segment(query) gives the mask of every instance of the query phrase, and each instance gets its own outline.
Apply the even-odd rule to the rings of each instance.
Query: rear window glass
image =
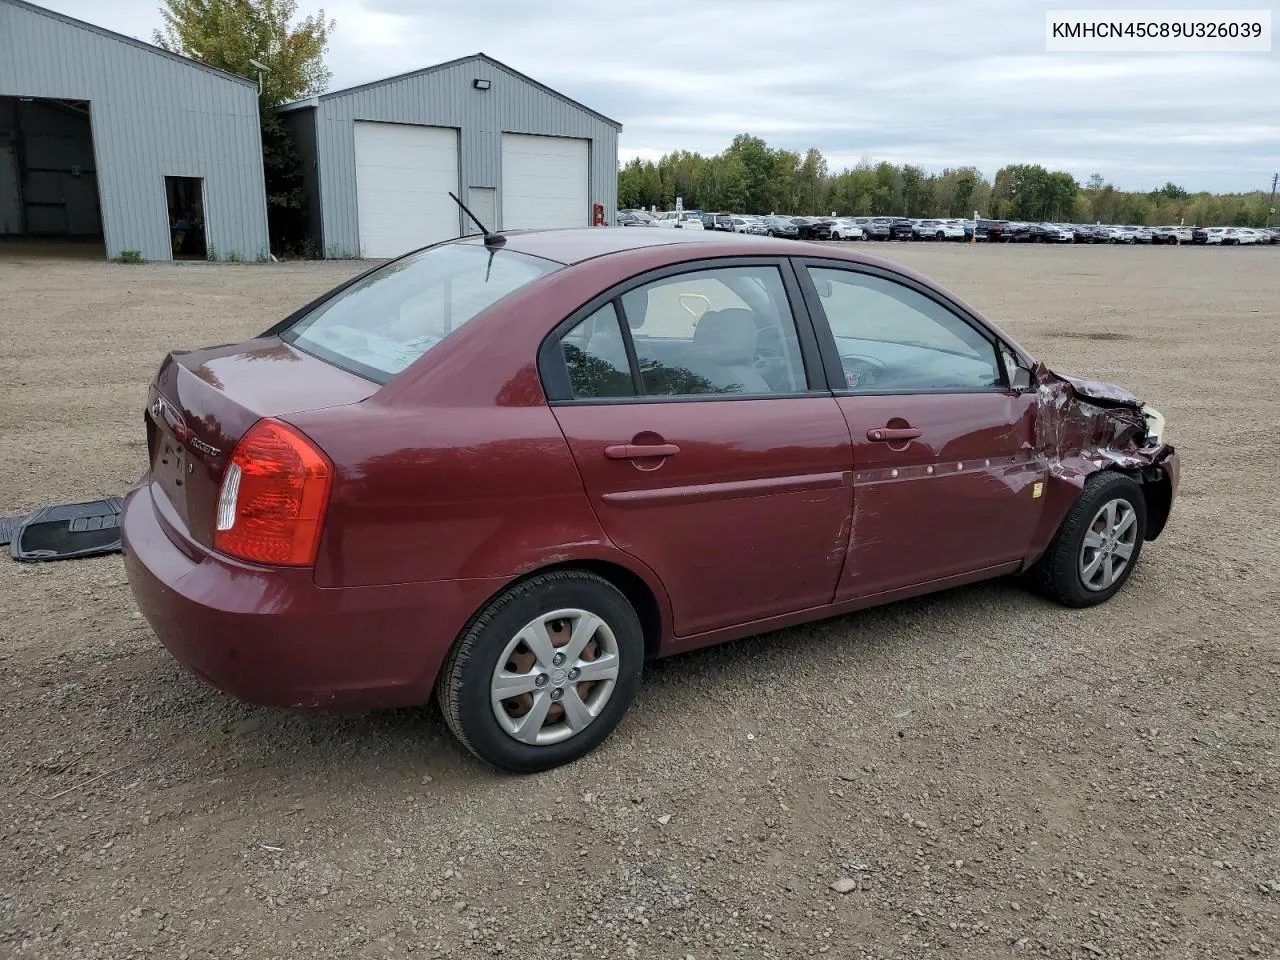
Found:
[[[387,382],[464,324],[507,295],[560,268],[562,264],[506,250],[490,251],[479,244],[461,243],[432,247],[388,264],[325,302],[281,333],[283,339],[338,366],[379,382]]]

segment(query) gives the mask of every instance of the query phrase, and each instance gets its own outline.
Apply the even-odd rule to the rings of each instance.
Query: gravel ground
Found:
[[[248,708],[204,686],[168,657],[134,609],[118,557],[44,565],[0,562],[0,956],[67,958],[695,957],[885,957],[1224,958],[1280,955],[1280,659],[1273,627],[1280,588],[1277,496],[1280,250],[876,245],[875,250],[930,274],[982,309],[1057,369],[1124,383],[1165,412],[1184,463],[1183,491],[1170,524],[1119,597],[1092,612],[1059,609],[1006,581],[966,588],[653,664],[630,715],[602,749],[578,764],[533,778],[502,777],[472,761],[450,740],[434,707],[357,717]],[[166,348],[241,340],[359,268],[355,263],[131,266],[11,258],[0,262],[0,464],[0,514],[118,492],[144,468],[144,388]]]

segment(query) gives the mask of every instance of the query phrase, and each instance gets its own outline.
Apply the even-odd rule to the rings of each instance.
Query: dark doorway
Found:
[[[100,244],[103,233],[89,102],[85,101],[4,96],[0,98],[0,239],[20,241],[37,238],[54,238]]]
[[[165,181],[169,222],[172,244],[172,254],[175,259],[206,259],[208,252],[206,241],[203,202],[203,178],[166,176]]]

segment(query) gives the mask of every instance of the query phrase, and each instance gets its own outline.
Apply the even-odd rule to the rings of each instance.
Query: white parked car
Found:
[[[936,226],[930,226],[930,235],[936,240],[964,240],[966,236],[964,221],[952,219],[945,219],[936,221],[928,221],[932,224],[936,222]],[[920,235],[925,236],[923,228]]]
[[[732,217],[733,233],[764,235],[767,231],[767,227],[758,218],[746,215]]]
[[[1239,245],[1254,245],[1263,242],[1259,232],[1253,228],[1236,228]]]
[[[1239,242],[1236,233],[1236,228],[1224,227],[1209,227],[1204,230],[1204,243],[1211,245],[1234,245]]]
[[[669,211],[656,215],[652,226],[662,228],[677,228],[703,230],[704,228],[701,217],[698,213],[687,211]]]
[[[863,240],[863,226],[855,221],[854,218],[841,217],[834,220],[830,225],[829,240]]]
[[[1152,244],[1161,244],[1172,245],[1177,243],[1188,244],[1193,242],[1192,228],[1183,226],[1159,226],[1150,228]]]

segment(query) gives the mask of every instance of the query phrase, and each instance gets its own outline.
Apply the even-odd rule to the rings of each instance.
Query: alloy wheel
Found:
[[[1128,566],[1134,552],[1138,527],[1136,513],[1132,505],[1124,499],[1112,499],[1103,504],[1095,514],[1086,531],[1079,557],[1078,569],[1082,584],[1090,591],[1100,592],[1111,587]]]

